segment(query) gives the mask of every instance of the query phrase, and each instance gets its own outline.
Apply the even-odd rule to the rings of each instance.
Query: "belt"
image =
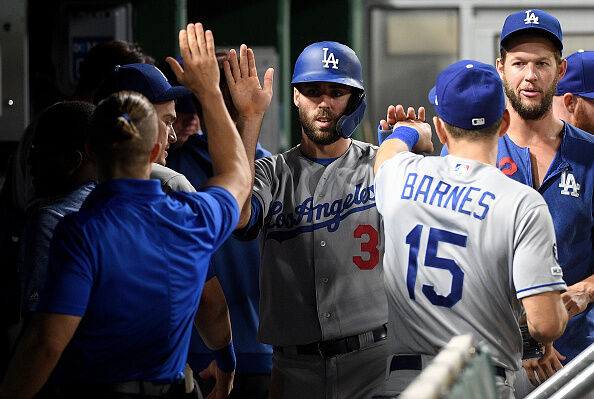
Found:
[[[160,396],[169,393],[172,387],[179,383],[159,383],[148,381],[129,381],[125,382],[107,384],[109,391],[126,394],[144,394],[148,396]]]
[[[370,331],[367,331],[360,334],[334,340],[324,341],[303,345],[299,345],[286,347],[280,346],[274,346],[274,350],[283,353],[288,353],[290,352],[289,348],[295,348],[297,354],[304,355],[319,355],[324,358],[332,357],[356,351],[361,348],[361,342],[371,335],[374,343],[387,339],[387,327],[385,324]]]
[[[392,357],[390,368],[390,372],[397,370],[423,370],[422,359],[420,355],[396,355]],[[501,377],[506,378],[506,372],[504,368],[499,366],[494,366],[495,375]]]

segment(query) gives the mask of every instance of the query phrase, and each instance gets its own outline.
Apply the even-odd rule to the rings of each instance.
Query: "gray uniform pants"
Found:
[[[324,358],[318,355],[303,355],[282,353],[275,351],[273,355],[273,366],[270,383],[270,399],[368,399],[380,387],[385,375],[386,340],[383,340],[356,351],[334,357]]]
[[[391,372],[387,368],[385,381],[383,387],[378,395],[381,397],[395,397],[404,391],[410,384],[421,372],[421,370],[395,370]],[[507,370],[506,373],[506,378],[495,376],[495,382],[498,398],[499,399],[515,399],[514,392],[515,372]],[[421,354],[423,366],[429,365],[434,356],[422,355]],[[392,357],[389,355],[387,364],[389,365]]]

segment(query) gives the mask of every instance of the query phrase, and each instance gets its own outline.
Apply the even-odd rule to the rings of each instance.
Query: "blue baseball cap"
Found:
[[[553,16],[541,10],[535,9],[530,9],[509,15],[505,21],[501,32],[500,47],[504,47],[504,41],[519,32],[525,32],[529,30],[545,35],[560,51],[563,49],[562,38],[562,31],[559,21]]]
[[[567,71],[564,77],[558,83],[555,95],[563,95],[568,92],[574,94],[584,97],[590,98],[594,98],[594,51],[579,51],[567,57]]]
[[[362,90],[364,90],[362,75],[362,68],[359,60],[355,52],[349,47],[341,43],[330,41],[325,41],[312,44],[306,47],[298,57],[294,69],[291,84],[295,84],[309,82],[329,82],[342,84]]]
[[[172,87],[163,73],[155,66],[148,64],[136,63],[116,67],[113,76],[116,91],[121,91],[125,90],[138,92],[146,97],[152,103],[159,103],[178,99],[186,95],[190,95],[192,93],[183,86],[176,86]]]
[[[428,96],[430,102],[434,104],[437,115],[451,125],[468,130],[477,130],[491,125],[501,118],[505,109],[505,98],[502,86],[502,82],[495,68],[491,65],[472,60],[463,60],[450,65],[437,76],[436,86],[432,88]]]

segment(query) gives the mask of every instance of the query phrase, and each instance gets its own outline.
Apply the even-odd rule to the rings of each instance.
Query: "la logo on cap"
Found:
[[[539,24],[539,19],[532,10],[526,10],[526,17],[524,20],[525,24]]]
[[[332,68],[334,69],[338,69],[338,67],[339,59],[336,59],[333,52],[330,52],[329,56],[328,53],[329,48],[325,47],[324,46],[323,51],[323,53],[324,51],[322,63],[324,63],[324,68],[329,68],[329,64],[332,64]]]

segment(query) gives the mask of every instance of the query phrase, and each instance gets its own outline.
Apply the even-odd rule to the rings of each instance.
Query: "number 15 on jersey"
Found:
[[[457,263],[452,259],[437,257],[438,244],[442,242],[466,248],[467,236],[436,228],[430,227],[425,252],[424,263],[424,267],[443,269],[447,270],[452,274],[452,278],[450,292],[447,296],[440,295],[436,293],[434,286],[426,284],[422,285],[422,292],[433,305],[447,307],[451,307],[459,301],[462,297],[464,273]],[[406,237],[406,242],[409,246],[409,254],[406,280],[409,297],[415,301],[415,286],[417,278],[418,266],[418,256],[420,248],[421,236],[425,226],[418,224],[410,231]]]

